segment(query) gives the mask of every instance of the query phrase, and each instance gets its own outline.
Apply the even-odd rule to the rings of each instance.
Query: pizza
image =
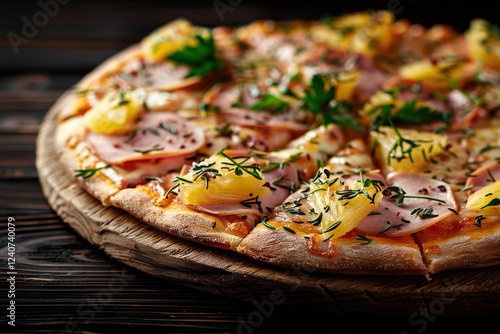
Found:
[[[257,21],[238,26],[203,27],[181,18],[157,28],[137,43],[110,58],[86,76],[66,96],[58,117],[55,138],[60,165],[80,187],[105,206],[120,208],[147,225],[177,237],[232,252],[278,267],[303,268],[336,274],[379,275],[429,275],[454,269],[479,268],[500,264],[500,88],[500,28],[478,17],[465,32],[439,23],[429,27],[397,18],[390,12],[366,10],[313,21]]]

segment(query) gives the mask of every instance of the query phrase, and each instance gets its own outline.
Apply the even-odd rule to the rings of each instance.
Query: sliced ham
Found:
[[[266,151],[270,151],[284,147],[289,142],[294,138],[306,132],[310,127],[314,119],[314,115],[303,111],[299,111],[296,107],[291,106],[288,110],[274,114],[264,110],[252,110],[251,107],[257,103],[265,92],[264,88],[248,85],[226,85],[224,86],[216,86],[205,95],[204,101],[210,108],[215,109],[214,114],[221,123],[235,124],[244,127],[248,127],[254,129],[260,136],[256,139],[264,145]]]
[[[189,71],[188,66],[179,66],[167,61],[150,63],[138,59],[134,59],[124,66],[121,71],[112,76],[112,80],[117,83],[120,87],[125,89],[132,88],[143,88],[155,90],[161,90],[172,91],[190,87],[199,83],[200,77],[185,78]]]
[[[305,82],[309,83],[312,78],[315,74],[334,75],[345,72],[346,73],[359,71],[360,76],[356,83],[352,93],[352,98],[360,103],[366,102],[375,92],[377,92],[390,77],[390,75],[378,66],[368,57],[364,55],[351,52],[346,52],[342,50],[333,50],[317,49],[316,52],[311,52],[306,60],[300,65]]]
[[[379,235],[387,237],[397,237],[412,234],[427,228],[453,214],[458,208],[453,192],[449,185],[441,181],[435,180],[423,175],[408,173],[390,173],[386,180],[388,185],[394,187],[400,187],[409,196],[419,196],[437,199],[437,200],[414,198],[405,198],[402,204],[397,205],[397,199],[389,198],[396,192],[390,192],[387,188],[384,192],[384,196],[377,210],[362,220],[355,228],[361,232],[374,235]]]
[[[109,135],[92,132],[88,130],[85,133],[84,139],[99,158],[108,163],[113,164],[123,164],[128,162],[170,158],[175,160],[181,156],[185,157],[194,155],[198,149],[204,145],[205,139],[203,129],[171,113],[159,112],[143,113],[132,132],[127,135]]]
[[[496,163],[495,164],[491,164],[481,167],[472,173],[472,175],[468,178],[466,183],[466,187],[472,187],[469,192],[473,193],[486,186],[496,181],[496,180],[500,180],[500,164]]]

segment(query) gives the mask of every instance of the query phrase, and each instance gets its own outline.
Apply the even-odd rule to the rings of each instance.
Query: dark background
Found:
[[[0,70],[5,73],[37,69],[41,71],[78,70],[83,74],[104,59],[119,50],[135,42],[155,28],[171,20],[182,16],[196,24],[209,26],[220,25],[239,25],[258,19],[270,19],[281,20],[304,19],[313,20],[326,16],[367,9],[393,9],[398,19],[406,19],[428,26],[439,23],[452,25],[460,31],[466,30],[472,18],[480,17],[496,23],[500,22],[500,17],[492,6],[493,2],[479,1],[380,0],[376,1],[347,1],[341,0],[319,1],[315,0],[303,1],[290,0],[286,1],[271,0],[263,1],[237,0],[219,0],[219,2],[238,4],[223,13],[222,22],[214,6],[214,0],[198,1],[99,1],[63,0],[68,4],[60,5],[57,14],[49,18],[48,23],[39,29],[38,33],[26,43],[19,46],[19,52],[15,53],[7,37],[8,33],[22,34],[24,16],[30,21],[41,8],[37,1],[11,1],[2,1],[0,8]],[[57,0],[39,0],[46,3]]]
[[[91,332],[124,332],[128,330],[172,332],[234,332],[238,325],[237,317],[247,315],[255,309],[252,304],[194,290],[149,276],[115,261],[75,233],[53,212],[42,194],[35,165],[38,128],[46,113],[61,94],[108,57],[137,42],[154,29],[178,17],[184,17],[199,25],[240,25],[259,19],[289,20],[298,19],[318,19],[324,16],[369,9],[388,9],[390,3],[398,13],[396,17],[429,26],[437,23],[448,24],[463,32],[473,18],[480,17],[500,24],[500,14],[484,1],[467,2],[428,0],[374,1],[277,1],[223,0],[224,3],[241,3],[224,13],[222,22],[213,5],[214,1],[95,1],[67,0],[30,36],[24,36],[26,22],[42,18],[40,1],[1,1],[0,8],[0,234],[0,272],[4,274],[6,229],[7,216],[16,217],[16,255],[19,266],[17,301],[19,305],[17,328],[41,333],[61,332],[70,318],[78,321],[82,328]],[[396,333],[411,328],[407,318],[358,317],[346,315],[335,316],[303,310],[290,311],[283,307],[278,309],[257,332],[293,332],[362,333],[378,330],[384,333]],[[128,281],[127,294],[120,294],[90,321],[86,318],[78,318],[77,306],[106,287],[110,279],[124,273],[135,278]],[[438,318],[429,323],[425,333],[442,333],[464,325],[473,325],[479,332],[495,322],[492,317]],[[0,295],[0,330],[12,331],[12,327],[4,327],[4,277],[0,276],[2,283]],[[25,39],[16,52],[8,38],[16,35]],[[56,0],[40,0],[47,4]],[[305,321],[296,321],[301,316]]]

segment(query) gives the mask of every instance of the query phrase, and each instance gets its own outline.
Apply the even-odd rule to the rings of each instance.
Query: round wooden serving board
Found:
[[[364,276],[340,275],[281,268],[259,262],[232,251],[217,249],[180,239],[146,225],[122,210],[112,207],[105,207],[78,186],[74,178],[62,168],[57,156],[54,144],[54,134],[57,123],[57,116],[68,93],[61,96],[49,112],[41,126],[37,142],[37,167],[44,194],[51,206],[63,220],[85,239],[117,260],[152,275],[197,289],[251,301],[286,302],[286,306],[312,309],[339,314],[364,314],[408,317],[415,313],[428,312],[435,315],[482,315],[500,312],[500,266],[477,269],[455,270],[434,275],[428,279],[424,276]]]

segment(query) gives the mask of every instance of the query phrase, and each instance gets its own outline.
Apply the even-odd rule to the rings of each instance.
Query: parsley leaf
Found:
[[[269,93],[262,94],[262,99],[258,102],[251,106],[250,109],[254,111],[265,110],[269,111],[273,114],[278,114],[282,113],[289,107],[289,103]]]
[[[187,46],[183,49],[170,54],[167,58],[175,63],[188,66],[190,70],[185,78],[188,78],[196,76],[203,76],[210,72],[214,72],[221,69],[223,66],[223,62],[216,57],[216,48],[212,34],[205,38],[199,35],[194,36],[198,40],[198,44],[194,46]]]
[[[342,129],[351,128],[360,132],[364,132],[364,129],[349,112],[351,108],[346,102],[335,100],[336,90],[322,74],[315,74],[304,92],[304,97],[302,98],[303,108],[318,116],[323,125],[334,124],[339,125]]]
[[[494,198],[487,203],[487,204],[480,208],[481,209],[492,206],[499,206],[500,204],[500,199],[498,198]]]
[[[438,120],[444,123],[444,124],[440,131],[445,130],[451,125],[452,117],[452,112],[442,112],[425,105],[418,105],[418,99],[407,100],[392,116],[390,110],[394,107],[394,103],[387,104],[378,106],[371,110],[370,113],[371,114],[380,110],[375,116],[372,121],[371,128],[376,129],[382,125],[390,125],[389,116],[392,122],[397,123],[402,123],[418,125],[428,124]]]
[[[438,111],[428,106],[417,106],[417,100],[413,99],[406,102],[404,104],[396,113],[393,117],[394,121],[398,122],[398,121],[406,123],[419,125],[423,124],[427,124],[434,121],[441,121],[448,125],[450,124],[451,120],[451,113],[443,112]]]

